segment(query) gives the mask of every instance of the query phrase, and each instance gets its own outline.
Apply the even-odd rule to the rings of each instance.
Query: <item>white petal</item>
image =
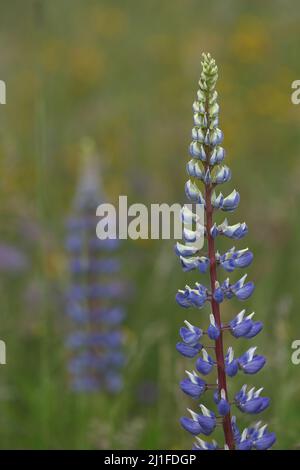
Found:
[[[248,362],[252,361],[254,355],[257,348],[256,345],[255,347],[251,347],[247,352]]]
[[[232,347],[229,347],[228,350],[228,362],[231,363],[234,357],[234,351]]]
[[[195,330],[194,326],[186,320],[184,320],[185,325],[187,326],[190,331],[194,332]]]
[[[242,442],[247,439],[248,429],[249,428],[245,428],[242,433],[241,438],[241,442]]]
[[[236,318],[237,318],[237,324],[241,323],[244,317],[244,315],[246,311],[245,309],[240,312],[239,313]]]
[[[208,354],[206,350],[203,348],[202,351],[202,353],[204,361],[209,362],[208,358]]]
[[[198,421],[198,417],[197,413],[196,413],[190,409],[188,408],[187,407],[187,411],[191,414],[192,418],[194,421]]]
[[[264,388],[263,387],[259,389],[255,392],[254,397],[257,398],[259,397]]]
[[[200,407],[202,412],[204,416],[210,417],[211,415],[210,411],[202,404],[200,404]]]

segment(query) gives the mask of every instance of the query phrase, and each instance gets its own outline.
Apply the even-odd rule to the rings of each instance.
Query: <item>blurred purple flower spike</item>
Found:
[[[126,285],[119,280],[121,265],[117,252],[119,245],[119,240],[99,240],[96,236],[96,208],[104,200],[102,190],[99,184],[99,172],[98,163],[93,146],[87,139],[84,143],[84,150],[82,170],[74,202],[73,214],[67,223],[66,249],[69,256],[69,269],[71,282],[66,295],[66,310],[72,325],[72,329],[66,339],[66,347],[70,354],[68,370],[72,389],[79,392],[105,391],[109,393],[118,393],[122,388],[123,381],[121,370],[125,362],[125,357],[123,351],[123,335],[121,324],[125,316],[124,308],[120,304],[124,299],[126,292]]]

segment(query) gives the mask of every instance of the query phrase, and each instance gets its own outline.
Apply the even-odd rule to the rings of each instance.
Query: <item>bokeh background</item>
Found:
[[[291,342],[300,337],[299,302],[300,178],[300,108],[291,104],[291,82],[299,78],[299,33],[300,5],[296,0],[209,1],[67,0],[17,0],[0,3],[0,78],[7,83],[7,104],[0,109],[0,336],[7,344],[7,365],[0,366],[0,448],[61,449],[97,448],[190,449],[192,440],[179,426],[178,421],[189,401],[179,390],[178,384],[188,363],[175,352],[178,330],[184,319],[201,323],[206,316],[204,311],[182,311],[173,300],[176,290],[200,277],[194,274],[184,275],[174,254],[172,241],[125,241],[120,252],[124,279],[132,288],[126,303],[127,316],[123,329],[127,364],[123,371],[124,383],[122,393],[74,393],[69,389],[66,360],[64,294],[68,282],[67,255],[65,247],[65,221],[69,215],[81,170],[81,139],[87,136],[94,140],[101,168],[100,175],[108,202],[117,202],[119,193],[128,195],[129,202],[184,202],[185,167],[192,123],[191,105],[197,88],[201,52],[209,50],[219,63],[220,79],[221,127],[224,131],[227,160],[233,171],[233,180],[226,188],[237,187],[242,198],[239,210],[231,217],[232,221],[247,221],[250,235],[238,245],[254,250],[255,260],[249,274],[257,284],[255,294],[247,304],[266,325],[256,343],[268,359],[268,366],[251,382],[264,386],[273,403],[263,417],[278,436],[277,448],[294,449],[300,445],[300,367],[291,363]],[[224,318],[231,318],[241,306],[232,302],[223,309]],[[229,381],[231,393],[245,380],[242,376]],[[241,339],[236,348],[243,351],[248,345]],[[249,419],[239,415],[240,422],[249,424]]]

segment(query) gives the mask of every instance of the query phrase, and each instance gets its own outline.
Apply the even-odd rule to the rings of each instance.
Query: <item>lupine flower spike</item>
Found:
[[[209,271],[210,287],[197,283],[194,287],[187,286],[177,292],[176,299],[179,305],[185,308],[194,307],[199,309],[209,305],[209,325],[206,331],[190,322],[185,321],[185,326],[180,329],[181,340],[177,345],[177,350],[185,357],[193,359],[194,363],[180,384],[182,391],[195,400],[200,400],[196,411],[188,410],[189,416],[181,418],[181,426],[195,437],[194,450],[236,449],[241,450],[255,449],[259,450],[271,448],[276,439],[274,433],[268,431],[266,425],[258,423],[239,432],[235,416],[231,416],[233,406],[241,412],[255,415],[265,410],[269,405],[269,398],[262,396],[263,389],[248,388],[246,384],[232,397],[228,396],[227,380],[239,372],[250,375],[259,372],[266,362],[264,357],[256,352],[256,347],[250,347],[239,357],[235,357],[233,348],[229,347],[225,354],[223,344],[223,334],[230,333],[235,338],[253,338],[262,330],[262,323],[253,319],[254,313],[247,313],[244,308],[227,323],[221,320],[220,307],[223,302],[234,297],[241,301],[248,299],[254,291],[254,284],[244,275],[236,283],[227,278],[223,281],[219,280],[218,270],[229,273],[250,265],[254,256],[248,248],[242,249],[230,248],[224,255],[216,251],[215,244],[217,237],[222,236],[238,241],[247,234],[248,230],[245,222],[229,225],[227,218],[219,226],[213,221],[215,211],[232,212],[238,207],[240,197],[236,189],[227,196],[217,190],[218,186],[230,180],[232,171],[224,164],[225,152],[222,146],[223,134],[219,127],[219,106],[217,101],[218,95],[215,89],[218,76],[218,69],[214,59],[208,54],[203,54],[202,69],[196,100],[193,105],[194,119],[190,149],[191,159],[187,166],[187,172],[190,177],[184,190],[191,204],[204,204],[205,216],[204,227],[197,226],[206,237],[207,252],[204,256],[193,243],[195,239],[195,232],[184,229],[184,244],[178,242],[175,250],[180,259],[184,271],[198,270],[202,273]],[[224,443],[220,446],[215,440],[207,441],[201,437],[211,435],[217,424],[221,424],[224,432]],[[202,402],[204,395],[208,390],[212,391],[216,410],[207,409]],[[197,217],[190,209],[184,208],[182,212],[183,223],[197,222]],[[208,380],[208,376],[215,371],[216,380]],[[204,338],[213,344],[205,347],[202,343]],[[204,186],[203,195],[198,186],[198,181]]]
[[[92,391],[105,390],[109,392],[118,392],[122,386],[122,379],[120,370],[124,362],[124,355],[122,349],[123,336],[120,326],[125,314],[123,307],[117,304],[124,295],[125,285],[118,280],[120,268],[120,263],[116,253],[118,246],[118,240],[100,240],[96,238],[96,208],[101,201],[103,197],[99,189],[98,181],[99,173],[97,169],[97,161],[92,153],[86,150],[88,154],[84,155],[83,170],[75,200],[74,215],[68,222],[68,235],[66,243],[69,254],[69,263],[71,279],[71,284],[67,296],[67,313],[72,322],[72,330],[68,336],[66,343],[67,348],[70,352],[68,366],[70,377],[71,387],[76,391]]]

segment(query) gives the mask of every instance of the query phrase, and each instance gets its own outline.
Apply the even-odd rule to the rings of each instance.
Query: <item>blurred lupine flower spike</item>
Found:
[[[69,351],[69,360],[68,364],[71,386],[75,391],[92,391],[105,390],[111,392],[118,392],[122,386],[122,377],[120,371],[124,363],[124,356],[122,348],[123,338],[121,326],[125,313],[120,301],[124,299],[125,285],[118,280],[120,271],[120,261],[117,255],[119,244],[117,240],[99,240],[96,236],[96,208],[103,200],[102,189],[99,185],[99,171],[98,162],[93,145],[89,140],[85,140],[83,148],[82,169],[74,202],[73,217],[69,219],[67,224],[68,234],[66,242],[66,246],[69,256],[69,269],[71,281],[67,295],[67,314],[71,320],[72,330],[67,337],[66,346]]]
[[[190,416],[181,418],[182,427],[196,437],[193,448],[197,450],[232,449],[244,450],[255,449],[260,450],[270,448],[276,440],[275,435],[259,423],[240,432],[237,425],[235,416],[231,416],[232,408],[236,407],[240,412],[255,415],[266,409],[269,404],[269,398],[261,396],[262,389],[249,388],[245,385],[233,397],[229,398],[227,384],[228,377],[233,377],[239,372],[251,375],[261,370],[265,363],[265,357],[256,353],[256,347],[251,347],[239,357],[235,357],[233,348],[229,347],[225,355],[223,344],[223,335],[228,331],[236,338],[252,338],[260,332],[263,326],[261,322],[252,320],[254,313],[247,314],[244,309],[227,323],[221,320],[220,309],[221,303],[234,297],[241,301],[248,299],[254,291],[254,283],[246,281],[246,274],[233,284],[228,278],[221,282],[218,278],[218,269],[228,272],[247,267],[252,261],[254,255],[247,249],[238,250],[234,247],[222,254],[216,252],[215,245],[216,238],[223,235],[234,240],[238,240],[245,236],[248,230],[245,223],[240,223],[230,226],[226,218],[220,226],[213,222],[214,211],[232,212],[238,207],[240,197],[236,189],[226,196],[217,191],[218,186],[231,178],[231,170],[223,163],[225,152],[222,146],[223,134],[219,127],[219,106],[217,101],[218,95],[215,89],[218,76],[218,69],[214,59],[208,54],[202,54],[202,70],[196,100],[193,105],[194,124],[190,149],[191,159],[186,167],[190,178],[186,185],[186,195],[191,202],[205,205],[205,224],[204,231],[207,241],[207,253],[203,256],[185,237],[185,244],[177,243],[176,253],[179,257],[184,271],[197,270],[204,272],[209,271],[210,287],[197,283],[194,287],[186,286],[176,294],[177,303],[184,308],[209,306],[209,325],[206,331],[198,326],[185,321],[185,326],[180,331],[181,340],[177,345],[177,350],[184,356],[194,360],[194,364],[184,380],[180,384],[182,391],[195,400],[202,400],[197,411],[188,410]],[[217,424],[221,424],[224,432],[224,444],[219,446],[214,440],[210,442],[204,441],[199,435],[209,436],[214,430]],[[204,395],[207,390],[212,390],[216,407],[215,411],[207,409],[202,402]],[[213,372],[216,374],[216,381],[210,380],[208,385],[207,376]],[[201,182],[204,186],[203,196],[196,182]],[[214,343],[207,346],[202,345],[203,339]],[[189,219],[193,218],[193,213],[189,213]]]

